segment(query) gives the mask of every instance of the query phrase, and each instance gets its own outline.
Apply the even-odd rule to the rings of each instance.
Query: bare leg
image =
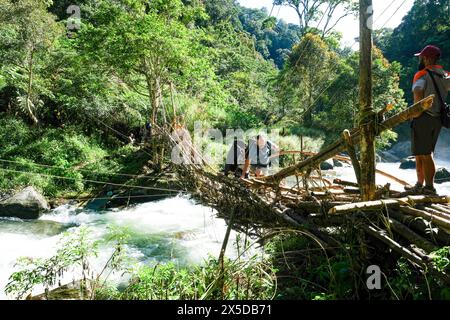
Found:
[[[422,161],[423,161],[424,174],[425,178],[426,185],[432,187],[434,184],[434,180],[436,172],[436,168],[434,160],[432,155],[428,155],[430,156],[424,156]]]
[[[256,177],[260,177],[264,174],[262,174],[262,170],[258,168],[257,170],[256,168]]]
[[[417,176],[418,180],[417,180],[419,184],[423,185],[425,181],[424,166],[423,156],[416,156],[416,168]]]

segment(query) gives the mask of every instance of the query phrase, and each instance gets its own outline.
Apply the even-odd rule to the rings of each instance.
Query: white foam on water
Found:
[[[181,264],[201,264],[210,255],[218,257],[226,231],[226,222],[216,217],[216,212],[210,208],[200,205],[185,197],[176,197],[156,202],[142,204],[123,210],[114,210],[101,212],[83,211],[70,206],[61,206],[50,213],[40,218],[40,222],[59,223],[74,231],[81,226],[88,226],[92,239],[103,239],[108,231],[108,227],[113,226],[123,227],[130,231],[130,239],[127,252],[142,263],[175,261]],[[31,234],[24,234],[23,227],[20,233],[11,232],[11,226],[7,227],[8,232],[3,232],[2,223],[0,219],[0,298],[6,298],[4,289],[10,275],[14,270],[14,264],[19,257],[51,257],[55,252],[60,235],[50,236]],[[94,260],[94,268],[101,269],[112,252],[113,247],[102,247],[98,258]],[[227,257],[234,258],[238,255],[233,244],[238,234],[232,231],[227,249]],[[69,273],[61,283],[71,282],[75,276]]]
[[[185,197],[177,197],[155,202],[142,204],[123,210],[111,210],[102,212],[84,211],[68,205],[59,207],[50,213],[40,218],[40,223],[50,222],[63,225],[67,228],[76,229],[83,225],[88,226],[91,231],[91,237],[95,239],[103,239],[108,231],[108,226],[126,227],[130,232],[130,241],[127,252],[142,263],[148,263],[174,261],[183,264],[200,264],[210,255],[217,257],[220,251],[226,230],[226,225],[224,220],[216,218],[216,212],[210,208],[197,204],[192,200]],[[28,225],[19,219],[0,219],[0,299],[7,298],[4,292],[4,288],[10,275],[14,270],[14,264],[19,257],[49,257],[54,254],[60,235],[33,234],[32,230],[28,233],[24,232]],[[415,170],[399,170],[399,163],[378,163],[378,168],[412,184],[417,180]],[[344,180],[356,182],[353,167],[343,167],[330,171],[324,171],[324,175],[329,179],[338,178]],[[101,269],[112,253],[113,247],[102,247],[99,256],[94,262],[94,268]],[[227,256],[234,259],[238,253],[234,245],[237,236],[237,232],[232,232],[227,250]],[[381,175],[377,175],[377,184],[391,183],[391,188],[397,190],[403,190],[403,186]],[[436,185],[438,192],[443,195],[450,195],[450,183]],[[448,161],[437,160],[438,167],[450,168]],[[62,283],[70,282],[76,276],[68,273]],[[21,228],[14,233],[15,226],[11,223],[20,224]],[[255,254],[257,250],[252,250],[249,254]]]

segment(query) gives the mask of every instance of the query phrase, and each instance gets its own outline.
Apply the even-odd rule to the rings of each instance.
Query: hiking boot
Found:
[[[405,191],[416,193],[420,194],[422,192],[423,188],[424,188],[422,184],[418,183],[416,183],[416,185],[412,187],[408,186],[405,186]]]
[[[430,195],[437,196],[437,190],[432,186],[425,186],[424,188],[423,186],[422,193],[425,195]]]

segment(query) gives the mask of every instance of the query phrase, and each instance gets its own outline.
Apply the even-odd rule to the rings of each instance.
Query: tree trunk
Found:
[[[373,9],[372,4],[372,0],[360,0],[360,81],[359,85],[360,91],[359,103],[360,107],[361,147],[361,162],[363,165],[361,169],[361,194],[363,201],[367,201],[374,200],[376,195],[375,172],[375,125],[376,115],[373,109],[372,82],[372,21],[371,23]]]
[[[35,125],[38,124],[38,120],[34,114],[31,108],[31,104],[32,104],[31,100],[32,94],[33,74],[34,53],[34,49],[32,49],[29,59],[28,64],[28,84],[25,103],[26,109],[31,119]]]

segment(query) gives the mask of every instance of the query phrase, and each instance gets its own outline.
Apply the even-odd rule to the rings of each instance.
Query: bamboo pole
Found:
[[[416,245],[420,248],[424,250],[428,253],[432,252],[437,250],[437,246],[436,246],[432,243],[416,233],[406,226],[398,221],[391,217],[390,219],[389,217],[389,222],[393,230],[410,242]]]
[[[280,181],[285,178],[293,175],[297,172],[306,171],[319,165],[323,162],[334,157],[341,152],[345,151],[345,144],[342,138],[325,148],[322,152],[321,152],[293,166],[284,169],[272,176],[264,177],[267,180]],[[390,118],[379,125],[379,133],[390,129],[402,123],[418,116],[425,111],[431,108],[434,99],[434,95],[430,95],[430,96],[416,103],[406,110],[403,111]],[[359,143],[361,137],[359,129],[353,129],[351,132],[351,136],[354,144]]]
[[[425,211],[431,214],[442,218],[450,221],[450,214],[447,214],[440,211],[436,210],[432,208],[427,207],[423,209],[425,210]]]
[[[373,201],[353,203],[335,207],[330,210],[328,214],[344,214],[353,212],[358,211],[370,211],[379,210],[385,208],[399,207],[400,206],[420,204],[439,203],[448,203],[450,197],[439,197],[417,196],[412,196],[398,199],[390,199]]]
[[[344,130],[343,134],[342,134],[344,142],[346,146],[347,151],[350,157],[355,173],[358,184],[359,185],[361,185],[361,166],[359,161],[357,157],[356,150],[353,144],[350,132],[349,130]]]
[[[327,212],[331,215],[335,215],[346,214],[354,212],[363,211],[370,211],[381,210],[385,208],[399,207],[401,203],[397,200],[393,200],[389,199],[387,200],[383,200],[363,202],[348,204],[334,207]]]
[[[438,216],[436,216],[425,211],[420,210],[405,206],[401,206],[400,209],[403,213],[417,217],[420,217],[425,219],[437,225],[446,229],[450,229],[450,221]]]
[[[374,200],[376,196],[376,176],[375,171],[376,167],[375,150],[375,143],[377,115],[373,109],[372,72],[372,52],[373,42],[372,38],[373,16],[373,9],[372,0],[360,0],[360,8],[359,12],[360,18],[360,56],[359,103],[359,111],[361,133],[360,150],[361,163],[365,164],[360,169],[359,178],[362,200],[367,201]],[[360,167],[356,164],[355,171]]]
[[[450,235],[444,231],[438,228],[436,228],[428,221],[422,218],[418,218],[407,215],[404,214],[395,210],[389,210],[389,216],[394,218],[410,227],[416,231],[432,240],[434,242],[438,242],[443,245],[450,245]]]
[[[395,241],[386,235],[385,232],[378,230],[371,226],[361,225],[362,229],[368,234],[372,236],[381,241],[390,247],[390,248],[406,258],[411,261],[423,268],[426,268],[426,265],[422,259],[416,254],[412,252]]]

